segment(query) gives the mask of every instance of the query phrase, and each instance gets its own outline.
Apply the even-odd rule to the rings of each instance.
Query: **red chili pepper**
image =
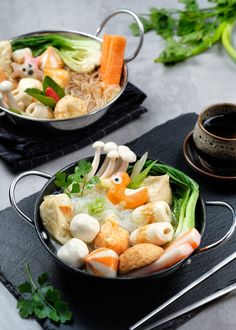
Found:
[[[46,95],[48,97],[50,97],[54,99],[56,101],[54,102],[58,102],[60,99],[60,98],[57,94],[51,87],[47,87],[46,90],[45,96]]]

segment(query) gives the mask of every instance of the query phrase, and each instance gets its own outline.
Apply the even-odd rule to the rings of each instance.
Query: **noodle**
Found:
[[[113,85],[105,86],[101,79],[98,71],[91,73],[78,73],[71,71],[71,78],[69,83],[65,90],[66,95],[70,95],[81,98],[83,100],[87,103],[88,112],[92,112],[103,107],[111,101],[119,92],[121,88],[119,85]]]

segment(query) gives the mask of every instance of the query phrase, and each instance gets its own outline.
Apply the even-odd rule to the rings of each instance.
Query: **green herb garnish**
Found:
[[[20,316],[25,319],[31,316],[35,316],[39,319],[47,318],[55,322],[59,322],[64,323],[71,320],[72,314],[68,309],[68,304],[61,300],[61,295],[60,291],[48,283],[48,277],[47,273],[42,273],[35,284],[31,274],[28,264],[25,264],[25,271],[29,280],[21,284],[18,288],[20,293],[24,294],[24,297],[19,299],[17,303],[17,307],[19,311]]]
[[[105,198],[103,197],[99,197],[97,198],[92,202],[88,204],[88,211],[91,216],[93,216],[102,212],[103,212],[104,208],[104,206]]]
[[[74,173],[67,176],[66,173],[60,171],[56,173],[56,176],[55,185],[60,188],[63,189],[64,193],[68,194],[70,196],[74,194],[75,194],[81,197],[83,194],[84,190],[91,190],[94,186],[100,182],[100,180],[98,176],[94,176],[89,180],[85,177],[89,174],[92,169],[92,164],[89,162],[85,160],[80,160],[75,168]]]
[[[154,31],[166,40],[165,48],[159,56],[154,61],[158,63],[171,64],[185,60],[190,57],[198,55],[211,47],[223,37],[223,44],[228,54],[236,60],[236,52],[235,47],[233,47],[231,35],[234,23],[236,19],[236,0],[208,0],[212,5],[206,8],[200,8],[197,0],[178,0],[183,5],[183,9],[171,9],[151,8],[148,14],[139,15],[144,25],[145,32]],[[138,25],[134,23],[130,25],[131,30],[134,35],[139,35]],[[227,34],[228,30],[231,33]]]

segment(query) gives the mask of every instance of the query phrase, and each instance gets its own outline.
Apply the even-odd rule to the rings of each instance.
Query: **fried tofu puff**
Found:
[[[86,269],[88,273],[96,276],[109,277],[116,277],[117,273],[118,265],[119,258],[116,252],[110,249],[104,248],[98,248],[90,253],[85,260],[86,265]]]
[[[59,194],[55,195],[51,195],[45,196],[43,201],[40,206],[40,214],[43,224],[51,236],[59,242],[59,243],[64,244],[71,239],[71,234],[69,228],[73,213],[73,209],[70,198],[65,194]]]
[[[75,117],[82,116],[87,114],[87,106],[86,102],[79,98],[70,95],[66,95],[58,101],[55,107],[54,114],[55,119],[62,119]]]
[[[5,73],[9,76],[11,75],[12,71],[11,62],[12,64],[11,56],[12,58],[12,49],[10,41],[0,41],[0,67],[4,73]]]
[[[119,270],[120,274],[124,274],[136,269],[143,267],[152,263],[157,260],[163,255],[164,251],[162,248],[152,244],[148,243],[142,243],[129,248],[121,255],[120,254],[119,263]]]
[[[131,215],[133,223],[139,226],[141,226],[157,222],[167,222],[171,223],[172,219],[172,213],[170,207],[167,202],[163,201],[157,201],[152,203],[148,203],[137,208],[133,210]]]
[[[169,177],[166,173],[165,175],[157,176],[149,176],[145,178],[141,186],[147,188],[148,190],[149,199],[148,202],[164,201],[170,205],[172,204],[172,193],[169,180]]]
[[[108,248],[113,250],[119,255],[121,254],[128,248],[129,244],[129,235],[128,231],[127,231],[119,226],[119,225],[113,218],[109,218],[101,227],[100,231],[96,237],[94,243],[95,247],[98,248],[103,247]]]

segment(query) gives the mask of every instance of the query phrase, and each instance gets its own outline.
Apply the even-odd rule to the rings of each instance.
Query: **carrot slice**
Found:
[[[102,77],[106,71],[107,58],[108,58],[109,51],[111,39],[111,36],[107,34],[104,34],[102,45],[102,52],[100,68],[100,73]]]
[[[122,36],[111,36],[111,38],[108,56],[107,57],[105,73],[104,72],[103,79],[105,85],[120,84],[121,77],[124,60],[124,55],[126,43],[126,39]]]
[[[201,236],[197,229],[193,228],[194,229],[191,229],[179,237],[169,244],[165,250],[166,251],[167,251],[173,247],[182,244],[187,243],[191,245],[193,249],[196,249],[200,244],[201,240]]]

